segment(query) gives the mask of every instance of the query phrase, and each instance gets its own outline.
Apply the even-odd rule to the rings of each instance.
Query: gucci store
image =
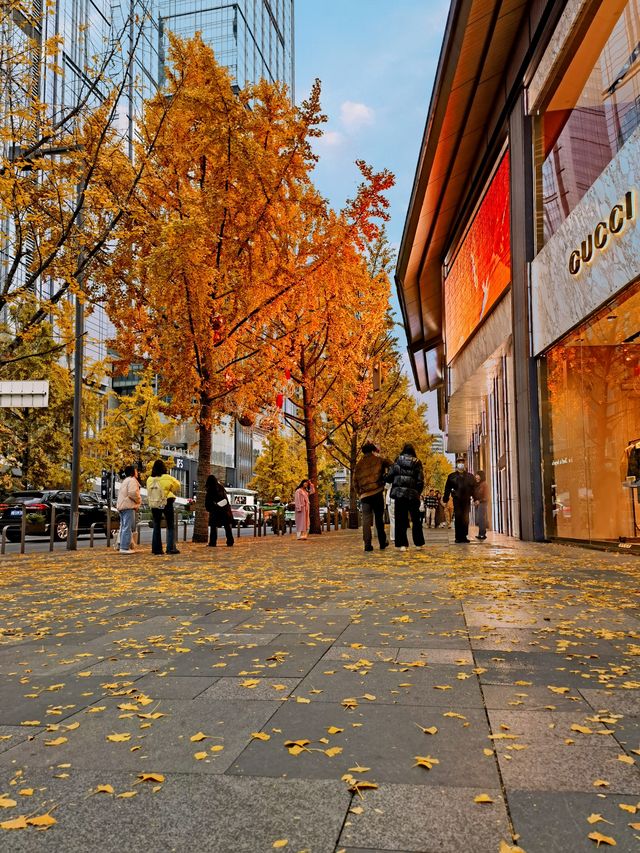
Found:
[[[633,548],[640,545],[640,231],[637,224],[640,178],[640,0],[606,0],[587,28],[583,26],[578,46],[561,33],[550,48],[559,56],[563,51],[572,58],[563,64],[563,72],[549,87],[540,78],[529,93],[534,117],[536,254],[531,266],[533,348],[539,367],[546,530],[548,537]]]

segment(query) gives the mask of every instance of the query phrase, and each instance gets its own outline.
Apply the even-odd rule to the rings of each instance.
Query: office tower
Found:
[[[213,0],[159,0],[160,27],[163,32],[162,46],[166,49],[168,31],[185,38],[200,32],[204,41],[212,47],[219,63],[227,67],[232,74],[236,84],[240,86],[255,82],[263,78],[271,82],[281,81],[288,85],[293,100],[294,94],[294,0],[240,0],[230,3]]]

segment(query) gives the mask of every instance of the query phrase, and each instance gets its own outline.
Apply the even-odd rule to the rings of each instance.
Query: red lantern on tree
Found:
[[[281,392],[276,395],[276,405],[278,409],[282,409],[284,401],[284,396]]]

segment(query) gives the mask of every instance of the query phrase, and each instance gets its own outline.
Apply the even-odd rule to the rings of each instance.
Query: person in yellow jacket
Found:
[[[167,531],[166,554],[180,554],[175,545],[174,514],[174,505],[175,499],[180,493],[180,482],[168,473],[164,461],[158,458],[154,463],[146,485],[149,505],[151,509],[153,519],[152,554],[163,555],[161,528],[163,514],[166,520]]]

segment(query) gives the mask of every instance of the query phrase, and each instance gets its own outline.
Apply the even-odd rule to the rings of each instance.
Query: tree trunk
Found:
[[[207,403],[202,403],[200,410],[199,447],[197,475],[197,496],[193,538],[193,542],[208,542],[208,513],[205,508],[205,483],[211,472],[210,465],[212,441],[212,432],[210,424],[211,406]]]
[[[308,476],[315,488],[315,493],[309,496],[310,504],[310,534],[321,534],[322,530],[320,521],[318,483],[318,469],[315,427],[312,408],[306,388],[303,385],[303,404],[304,436],[308,470]]]
[[[359,525],[359,521],[357,503],[357,494],[354,475],[357,459],[358,431],[355,427],[351,436],[350,446],[349,461],[350,488],[349,500],[349,529],[358,529]]]

